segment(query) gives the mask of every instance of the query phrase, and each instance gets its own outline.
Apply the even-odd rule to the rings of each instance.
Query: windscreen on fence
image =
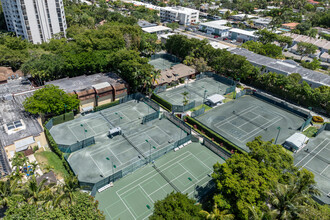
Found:
[[[232,86],[228,88],[227,87],[225,94],[228,94],[234,92],[236,88],[236,86]]]
[[[315,136],[317,136],[323,132],[325,130],[329,131],[330,129],[330,123],[327,123],[323,124],[323,126],[316,132]]]
[[[73,112],[69,112],[58,116],[56,116],[52,118],[53,122],[53,125],[57,125],[62,123],[65,122],[69,121],[74,119],[74,114]]]
[[[203,143],[206,147],[219,156],[225,160],[229,159],[231,156],[231,154],[214,143],[206,138],[203,138]]]
[[[157,94],[162,92],[166,91],[167,87],[168,86],[164,85],[162,86],[157,86],[154,90],[153,92]]]
[[[152,113],[143,117],[142,122],[142,124],[144,124],[153,120],[159,118],[159,116],[160,112],[158,111],[153,113]]]
[[[237,99],[245,95],[246,95],[246,90],[242,90],[238,93],[236,93],[236,95],[235,99]]]
[[[76,143],[70,145],[66,145],[58,144],[58,147],[62,152],[67,153],[71,153],[78,150],[89,146],[95,144],[95,140],[93,136],[92,137],[84,139],[84,140],[79,141]]]
[[[191,102],[186,105],[172,105],[172,112],[184,112],[195,107],[195,101]]]
[[[310,124],[312,120],[312,116],[310,116],[302,125],[300,129],[300,131],[302,131]]]
[[[163,112],[163,116],[165,117],[173,123],[179,127],[186,132],[186,133],[191,134],[191,127],[181,120],[175,116],[167,112]]]
[[[193,117],[193,118],[201,115],[204,114],[205,110],[205,107],[202,108],[197,110],[191,113],[191,117]]]
[[[222,76],[219,75],[214,72],[205,72],[205,75],[209,77],[211,77],[215,80],[228,85],[234,85],[236,84],[234,80],[226,77]]]

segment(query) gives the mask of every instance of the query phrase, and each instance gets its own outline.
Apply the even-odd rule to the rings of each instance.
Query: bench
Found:
[[[113,186],[113,182],[110,182],[110,183],[104,186],[99,189],[98,190],[99,193]]]

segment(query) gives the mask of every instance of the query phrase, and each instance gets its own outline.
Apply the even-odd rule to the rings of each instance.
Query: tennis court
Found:
[[[245,144],[253,139],[257,136],[262,136],[264,140],[268,140],[275,139],[278,133],[280,126],[280,131],[277,143],[279,144],[283,143],[286,139],[297,131],[305,120],[303,118],[285,110],[249,95],[247,95],[210,110],[200,116],[196,117],[197,120],[218,133],[247,152],[249,150]]]
[[[85,139],[91,137],[95,137],[95,139],[106,134],[109,130],[109,128],[120,126],[122,129],[129,128],[131,123],[141,123],[142,117],[152,113],[156,111],[154,110],[144,103],[133,100],[101,111],[86,115],[71,121],[54,126],[50,131],[51,134],[57,144],[69,145]]]
[[[330,198],[326,196],[330,191],[330,131],[324,131],[316,137],[309,140],[309,142],[305,148],[294,155],[294,159],[295,165],[304,168],[308,169],[314,173],[316,183],[321,195],[319,198],[324,203],[330,204]],[[308,149],[308,151],[305,150]]]
[[[173,66],[181,62],[180,61],[177,57],[176,57],[172,55],[168,54],[164,54],[160,53],[162,54],[155,54],[151,56],[151,59],[148,63],[153,66],[158,70],[164,70],[169,69]]]
[[[219,94],[221,95],[225,94],[226,90],[226,89],[230,87],[230,85],[224,84],[212,78],[214,77],[207,77],[181,86],[162,92],[158,94],[157,95],[174,105],[181,105],[183,104],[183,100],[184,98],[182,94],[185,92],[188,92],[188,96],[189,102],[195,101],[197,106],[201,105],[203,102],[204,98],[208,97],[215,94]]]
[[[188,145],[176,152],[173,151],[158,159],[154,163],[162,174],[157,171],[150,164],[115,182],[114,186],[100,193],[96,193],[96,198],[99,202],[99,208],[103,211],[107,219],[146,219],[152,214],[155,202],[164,198],[176,188],[182,193],[188,193],[189,196],[195,198],[200,196],[210,188],[211,173],[213,172],[213,166],[216,162],[225,163],[222,159],[206,148],[198,143],[193,143]],[[168,183],[166,179],[170,181]],[[171,185],[174,185],[174,189]],[[165,179],[162,175],[166,177]]]
[[[108,177],[115,178],[114,174],[119,174],[118,179],[125,175],[144,165],[146,161],[151,160],[150,155],[154,158],[162,155],[178,141],[188,137],[186,133],[166,118],[162,117],[142,124],[142,120],[143,116],[156,112],[143,102],[138,102],[134,100],[94,113],[79,118],[53,127],[51,133],[58,144],[66,143],[73,144],[78,141],[82,141],[86,137],[93,136],[95,139],[95,144],[75,151],[66,157],[73,171],[77,175],[81,185],[89,186],[98,183]],[[116,135],[111,138],[108,136],[109,128],[119,127],[122,129],[122,135]]]

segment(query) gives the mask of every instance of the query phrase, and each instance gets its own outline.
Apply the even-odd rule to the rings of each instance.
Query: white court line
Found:
[[[94,157],[92,157],[89,155],[92,160],[97,167],[99,169],[103,176],[104,176],[104,173],[102,171],[93,158]]]
[[[193,154],[192,153],[193,157],[194,157],[204,165],[205,167],[213,172],[214,171],[210,168],[208,168],[210,167],[206,165],[203,161],[198,158]]]
[[[154,203],[153,199],[151,199],[150,195],[146,192],[140,184],[138,185],[142,190],[146,195],[147,195],[150,200]]]
[[[175,162],[173,163],[171,162],[174,161],[175,161],[179,158],[182,158],[178,161],[180,161],[192,155],[191,154],[191,153],[187,151],[183,154],[172,159],[166,163],[161,166],[160,167],[160,168],[167,165],[167,164],[172,163],[172,165],[169,165],[169,167],[170,167],[176,164]],[[131,183],[127,185],[116,192],[121,191],[126,188],[132,185],[138,185],[134,183],[141,181],[140,180],[145,178],[146,176],[151,175],[149,174],[153,172],[150,172],[146,174],[137,179]],[[157,171],[156,172],[156,173],[150,177],[146,179],[142,182],[140,184],[144,182],[149,180],[151,178],[157,175],[159,175]],[[183,157],[181,156],[184,155],[187,154],[189,154]],[[127,190],[125,192],[129,191],[131,190]],[[121,194],[123,194],[122,192]]]
[[[113,152],[110,147],[110,149],[109,149],[108,147],[108,149],[117,160],[119,161],[120,165],[122,164],[121,159],[120,161],[118,157],[117,159],[117,157]]]
[[[235,119],[236,118],[238,117],[236,115],[232,115],[232,116],[226,118],[225,120],[221,121],[218,122],[213,125],[217,127],[218,125],[219,124],[225,121],[226,122],[230,123],[230,121]],[[258,107],[255,106],[251,106],[246,109],[238,113],[239,115],[241,112],[241,116],[242,115],[246,114],[250,112],[254,113],[253,112],[249,110],[253,110]]]
[[[69,129],[73,135],[76,139],[78,141],[80,141],[80,139],[78,139],[76,135],[74,133],[72,129],[68,126]]]
[[[119,197],[122,202],[130,213],[134,219],[136,219],[134,215],[133,215],[131,211],[123,200],[120,195],[118,195],[118,191],[116,191],[117,196]]]
[[[96,133],[92,127],[87,123],[85,124],[91,129],[94,134],[93,136],[96,136]],[[87,129],[87,131],[88,131],[88,130]]]
[[[319,151],[313,156],[311,156],[313,157],[309,159],[302,167],[306,166],[309,162],[317,156],[323,149],[327,147],[330,143],[329,143],[326,145]]]
[[[247,142],[245,141],[249,139],[250,138],[252,137],[250,136],[256,136],[256,134],[260,133],[263,129],[264,131],[264,129],[257,127],[257,128],[251,131],[247,134],[242,137],[244,137],[248,135],[248,137],[243,139],[243,142]],[[278,117],[278,119],[272,122],[272,120],[262,125],[265,126],[266,126],[267,129],[269,127],[281,120],[283,119],[280,117]],[[254,135],[250,135],[251,133],[255,131],[256,130],[258,131],[254,133],[252,134]],[[270,122],[271,122],[271,124],[267,124]]]
[[[188,170],[180,163],[178,163],[185,171],[185,172],[190,174],[193,178],[197,180],[197,178]],[[172,173],[172,172],[171,171],[171,173]],[[202,174],[201,173],[201,175],[202,175]]]
[[[321,171],[320,175],[322,175],[322,173],[329,167],[329,163],[324,169],[324,170]]]
[[[242,119],[246,121],[247,122],[239,126],[236,126],[235,124],[235,126],[240,128],[241,127],[245,125],[246,124],[250,123],[250,122],[244,119]],[[258,114],[255,118],[251,119],[248,119],[252,121],[259,117],[259,116]],[[262,117],[262,116],[261,115],[261,117]],[[267,119],[267,121],[268,121],[268,120]]]
[[[207,182],[203,183],[205,184],[200,184],[200,183],[205,181],[202,181],[206,178],[208,178],[208,177],[206,174],[203,178],[197,181],[196,180],[196,184],[195,182],[192,186],[187,187],[182,193],[186,192],[186,191],[192,187],[195,187],[195,185],[199,185],[204,186],[202,185],[207,185]],[[194,189],[193,191],[188,194],[188,195],[192,193],[194,193]],[[211,174],[210,172],[209,174]]]
[[[319,145],[315,146],[317,147],[313,149],[310,153],[314,152],[315,150],[327,140],[329,139],[327,137],[326,139],[322,141]],[[308,154],[306,156],[301,159],[298,163],[295,164],[295,166],[299,166],[297,165],[301,163],[300,162],[301,162],[307,157],[312,155]]]

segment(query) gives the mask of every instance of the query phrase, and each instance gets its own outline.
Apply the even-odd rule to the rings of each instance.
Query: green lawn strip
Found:
[[[209,128],[192,117],[186,116],[185,119],[187,124],[189,125],[195,130],[199,133],[207,137],[219,145],[224,149],[229,152],[232,150],[236,151],[240,153],[246,153],[246,152],[220,135]],[[193,127],[196,125],[197,129]]]
[[[192,111],[190,112],[196,111],[204,107],[205,107],[205,111],[207,111],[213,108],[209,106],[204,104],[202,104],[189,110],[190,111]]]
[[[304,131],[303,134],[310,138],[315,136],[315,134],[318,130],[318,129],[314,127],[310,127]]]
[[[49,151],[42,151],[44,152],[39,152],[35,153],[36,158],[42,161],[48,160],[47,161],[47,163],[48,165],[53,167],[56,174],[61,176],[62,177],[68,176],[69,174],[65,168],[63,164],[61,159],[53,152]],[[47,165],[43,163],[44,164],[40,164],[41,168],[43,168]]]

